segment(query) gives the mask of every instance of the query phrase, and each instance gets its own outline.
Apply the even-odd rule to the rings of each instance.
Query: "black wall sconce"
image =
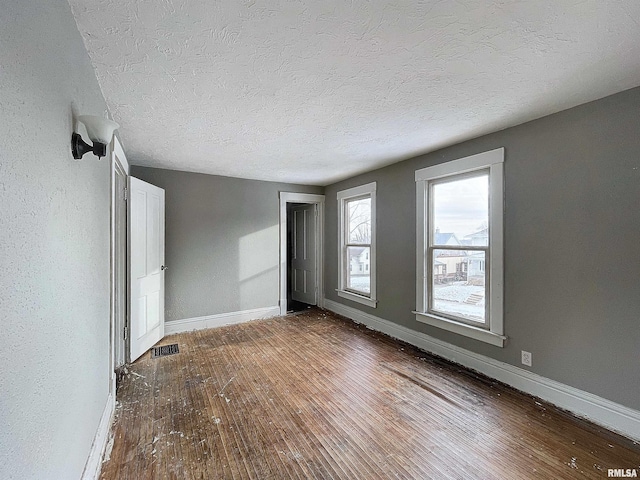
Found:
[[[102,117],[90,115],[78,116],[77,120],[83,123],[91,140],[94,145],[90,145],[83,140],[80,134],[74,132],[72,135],[72,151],[74,159],[80,159],[85,153],[90,152],[99,157],[104,157],[106,154],[106,147],[111,142],[114,132],[119,126],[117,123]]]

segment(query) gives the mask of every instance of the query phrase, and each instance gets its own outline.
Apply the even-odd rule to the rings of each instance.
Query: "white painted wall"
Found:
[[[88,155],[82,160],[73,160],[70,150],[73,109],[78,114],[105,114],[106,106],[69,6],[65,0],[30,2],[22,0],[4,0],[2,4],[0,18],[0,244],[0,332],[3,344],[0,348],[0,478],[33,479],[77,479],[81,476],[108,397],[109,321],[109,161]]]

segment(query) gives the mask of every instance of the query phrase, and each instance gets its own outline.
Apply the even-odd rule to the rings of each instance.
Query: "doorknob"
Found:
[[[168,266],[162,265],[161,268],[161,270],[168,270]]]

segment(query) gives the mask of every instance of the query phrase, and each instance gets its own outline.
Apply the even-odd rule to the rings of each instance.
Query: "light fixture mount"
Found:
[[[86,152],[91,152],[100,158],[106,156],[106,147],[111,142],[114,132],[119,126],[117,123],[105,118],[90,115],[79,116],[77,120],[85,125],[88,134],[94,145],[91,145],[85,142],[79,133],[75,132],[72,135],[71,144],[73,157],[80,160]]]
[[[88,152],[91,152],[98,157],[102,157],[106,155],[106,144],[96,142],[92,145],[90,145],[83,140],[80,134],[74,132],[72,135],[72,151],[74,159],[81,159],[84,154]]]

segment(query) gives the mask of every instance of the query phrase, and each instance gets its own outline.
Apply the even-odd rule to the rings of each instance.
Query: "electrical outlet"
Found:
[[[532,353],[523,350],[522,352],[521,350],[521,360],[522,364],[523,364],[530,367],[532,366]]]

